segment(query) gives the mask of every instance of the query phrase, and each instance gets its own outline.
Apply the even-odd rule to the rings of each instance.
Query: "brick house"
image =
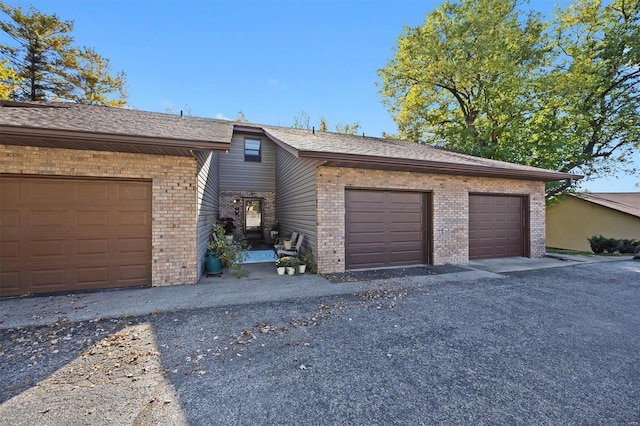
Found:
[[[352,269],[420,264],[466,263],[469,259],[511,256],[543,256],[545,243],[544,182],[576,178],[568,174],[473,157],[409,142],[104,107],[55,103],[28,103],[1,101],[0,112],[0,296],[111,287],[189,284],[198,282],[203,272],[203,261],[212,218],[233,217],[237,236],[263,240],[277,217],[285,234],[297,230],[305,235],[305,248],[314,252],[321,274]]]

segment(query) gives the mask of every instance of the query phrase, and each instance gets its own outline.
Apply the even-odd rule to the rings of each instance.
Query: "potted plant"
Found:
[[[217,224],[221,225],[224,231],[223,237],[230,243],[234,242],[233,241],[233,235],[236,228],[234,224],[233,218],[226,217],[224,218],[218,218]]]
[[[276,240],[280,232],[280,224],[278,220],[276,220],[273,224],[271,228],[270,235],[272,240]]]
[[[225,238],[226,232],[224,227],[219,223],[214,226],[212,238],[207,247],[207,258],[205,262],[205,267],[208,274],[219,274],[222,267],[229,267],[235,271],[237,277],[242,277],[245,273],[240,263],[242,259],[242,252],[245,248],[245,244],[241,242],[234,243]]]
[[[314,260],[313,252],[311,250],[307,250],[304,255],[300,261],[300,264],[299,269],[300,273],[304,273],[305,272],[307,267],[308,267],[310,271],[315,273],[317,269],[317,266]]]
[[[296,270],[299,266],[299,260],[297,257],[289,256],[288,259],[288,265],[286,269],[287,274],[290,275],[294,275]]]
[[[285,267],[288,275],[292,275],[295,273],[295,269],[297,269],[298,263],[298,259],[294,257],[290,256],[285,256],[278,259],[277,266],[281,267]]]
[[[284,249],[287,250],[291,250],[292,246],[292,241],[290,237],[285,237],[283,241]]]
[[[288,264],[288,261],[287,257],[283,257],[276,260],[276,266],[278,275],[283,275],[285,274],[285,270]]]

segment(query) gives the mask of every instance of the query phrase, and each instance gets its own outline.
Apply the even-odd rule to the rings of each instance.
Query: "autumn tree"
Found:
[[[10,94],[16,90],[19,79],[14,70],[8,67],[8,60],[0,61],[0,100],[5,100],[10,99]]]
[[[424,25],[406,29],[398,40],[395,55],[379,73],[382,99],[396,121],[402,137],[419,142],[440,145],[474,155],[569,172],[585,174],[591,178],[620,169],[639,137],[638,105],[640,37],[638,33],[638,1],[616,0],[604,7],[597,0],[579,0],[547,22],[539,14],[521,11],[523,2],[515,0],[468,0],[464,1],[447,1],[427,16]],[[560,189],[550,186],[548,196]]]
[[[112,76],[109,60],[101,56],[92,48],[73,48],[67,55],[65,62],[71,71],[66,73],[67,91],[66,99],[80,103],[112,106],[113,107],[122,107],[126,105],[127,94],[125,90],[126,75],[123,70]],[[116,94],[115,98],[110,97]]]
[[[0,9],[9,18],[0,22],[0,28],[12,42],[0,44],[0,51],[4,59],[8,60],[20,79],[19,86],[12,94],[12,98],[19,100],[41,101],[50,100],[75,101],[79,103],[122,106],[126,103],[125,76],[122,72],[112,76],[108,60],[97,54],[94,49],[74,46],[74,39],[71,35],[73,28],[73,21],[63,21],[56,14],[48,15],[40,12],[32,7],[25,13],[21,7],[12,7],[0,1]]]

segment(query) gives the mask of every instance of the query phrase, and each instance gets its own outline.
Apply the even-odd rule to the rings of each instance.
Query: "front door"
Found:
[[[245,213],[244,217],[245,231],[245,238],[252,240],[263,240],[263,230],[262,209],[263,203],[262,199],[244,199]]]

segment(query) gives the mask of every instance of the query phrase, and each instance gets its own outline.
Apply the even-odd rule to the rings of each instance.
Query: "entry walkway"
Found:
[[[243,265],[249,275],[239,279],[226,269],[222,277],[203,277],[197,285],[189,285],[102,291],[62,295],[7,299],[0,299],[0,329],[42,325],[62,321],[72,322],[129,316],[147,315],[154,313],[254,303],[270,302],[355,293],[368,290],[373,286],[387,284],[391,279],[364,281],[332,282],[319,275],[310,274],[277,276],[273,263]],[[500,273],[522,270],[566,266],[587,262],[626,260],[632,258],[623,256],[574,259],[543,258],[539,259],[513,258],[478,261],[452,268],[456,272],[431,275],[392,278],[395,286],[412,286],[501,277]]]

